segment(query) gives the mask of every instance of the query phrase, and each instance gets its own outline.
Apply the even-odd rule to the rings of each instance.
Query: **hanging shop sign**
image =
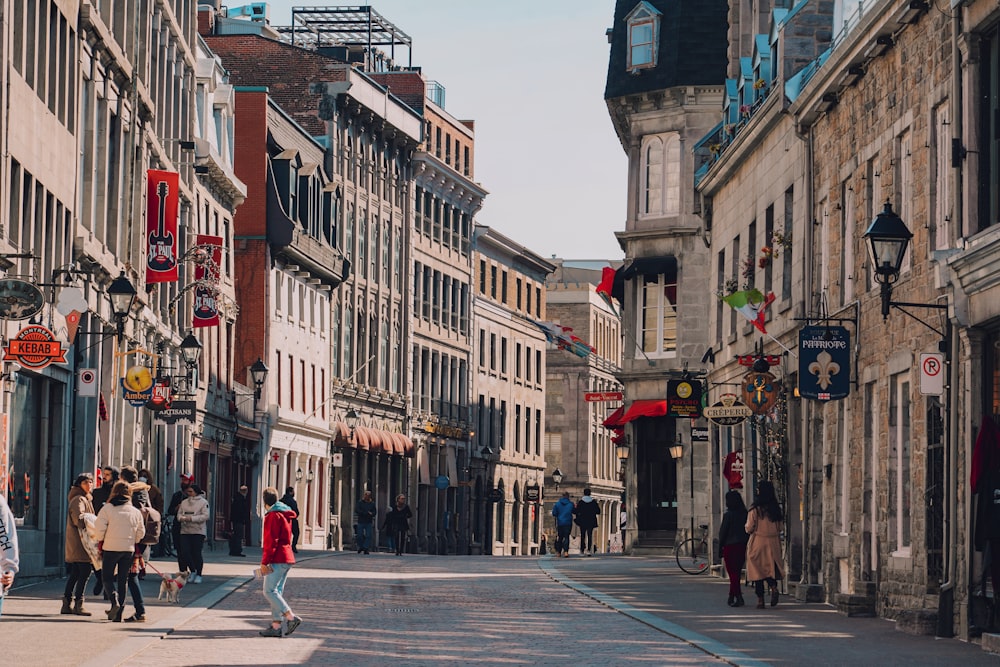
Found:
[[[752,410],[745,404],[741,402],[735,394],[722,394],[720,401],[708,407],[703,410],[703,415],[715,424],[722,426],[734,426],[740,424],[753,414]]]
[[[14,361],[26,368],[37,370],[43,369],[53,363],[66,364],[65,352],[60,341],[56,340],[54,334],[47,328],[41,325],[30,325],[20,330],[16,335],[4,348],[4,361]]]
[[[743,489],[743,481],[744,463],[742,450],[737,450],[729,453],[726,457],[723,468],[723,475],[727,481],[730,489]]]
[[[167,424],[194,424],[196,417],[196,401],[172,401],[170,405],[155,413],[154,421]]]
[[[538,502],[540,498],[540,488],[538,484],[532,484],[525,487],[525,499],[529,502]]]
[[[848,396],[850,392],[850,333],[845,327],[835,326],[805,326],[799,333],[799,394],[803,398],[821,401],[839,400]]]
[[[701,382],[696,380],[669,380],[667,387],[667,417],[685,417],[696,418],[701,416]]]
[[[11,320],[22,320],[30,318],[40,312],[44,304],[44,296],[41,290],[29,282],[17,279],[5,279],[0,281],[0,319]]]
[[[156,380],[151,390],[151,394],[149,400],[144,407],[155,412],[161,411],[170,407],[172,403],[172,392],[170,378],[162,378]]]
[[[146,284],[176,282],[178,278],[178,261],[177,257],[178,233],[179,173],[156,170],[147,170],[147,218],[146,231],[147,247]]]
[[[497,488],[493,488],[488,494],[488,500],[493,503],[498,503],[504,499],[504,494],[503,490]]]
[[[752,372],[745,375],[742,384],[742,398],[753,414],[759,416],[766,415],[776,404],[782,388],[776,377],[768,372]]]
[[[121,385],[123,389],[123,399],[134,407],[143,407],[151,399],[154,385],[154,378],[150,368],[140,365],[135,365],[128,368],[125,374],[121,379]]]
[[[198,251],[196,255],[195,277],[196,281],[193,318],[193,327],[206,327],[219,326],[220,321],[218,306],[219,285],[221,274],[222,248],[223,237],[209,235],[197,235],[196,240]]]
[[[762,356],[758,355],[739,355],[737,358],[740,366],[751,367],[754,363],[760,359],[766,360],[771,367],[778,366],[781,362],[781,357],[777,355],[766,355]]]

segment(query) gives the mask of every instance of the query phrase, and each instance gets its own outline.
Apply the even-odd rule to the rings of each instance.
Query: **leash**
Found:
[[[163,580],[168,582],[175,583],[180,591],[185,585],[176,579],[168,576],[159,570],[148,561],[145,561],[145,565],[161,576]]]

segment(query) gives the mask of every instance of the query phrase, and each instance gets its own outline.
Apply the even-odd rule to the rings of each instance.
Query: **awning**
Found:
[[[341,447],[356,448],[373,452],[382,452],[388,455],[411,457],[415,456],[415,446],[410,438],[400,433],[387,431],[368,427],[356,426],[354,430],[354,439],[350,439],[350,429],[344,422],[334,422],[334,446]]]
[[[618,428],[625,423],[620,421],[625,412],[625,407],[622,406],[617,409],[602,422],[603,426],[610,429]]]
[[[355,445],[350,439],[350,428],[346,423],[339,421],[333,423],[334,434],[333,445],[336,447],[354,447]]]
[[[612,296],[624,304],[624,281],[632,279],[637,276],[654,275],[664,275],[664,282],[667,286],[668,298],[672,304],[676,304],[677,261],[675,256],[636,257],[627,265],[617,271],[613,286]]]
[[[354,428],[354,441],[355,445],[358,449],[369,450],[370,448],[370,439],[368,433],[368,429],[364,427],[358,426]]]
[[[664,399],[642,399],[640,400],[635,400],[620,419],[621,424],[627,423],[641,417],[656,417],[665,416],[667,412],[667,401]]]

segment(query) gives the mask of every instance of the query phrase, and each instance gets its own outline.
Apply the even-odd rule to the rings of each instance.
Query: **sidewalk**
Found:
[[[85,608],[94,615],[87,617],[59,614],[66,578],[14,588],[5,600],[0,626],[4,637],[17,637],[18,641],[4,641],[4,664],[16,665],[75,666],[89,663],[106,667],[116,664],[149,643],[167,635],[194,617],[213,606],[243,583],[252,579],[252,570],[260,563],[260,548],[246,547],[247,558],[229,557],[226,542],[217,542],[214,550],[204,549],[203,583],[184,586],[177,605],[158,600],[160,577],[151,567],[168,574],[177,571],[176,559],[151,559],[145,580],[141,582],[148,620],[144,623],[110,623],[104,614],[109,604],[99,596],[92,596],[94,576],[88,582]],[[302,561],[329,553],[300,551],[299,557]],[[134,612],[131,597],[126,593],[126,618]]]
[[[981,665],[1000,665],[1000,656],[983,651],[980,645],[952,639],[908,635],[895,629],[894,622],[877,618],[847,618],[827,604],[798,602],[783,594],[777,607],[758,610],[752,587],[743,587],[746,607],[734,608],[727,607],[728,580],[706,575],[692,576],[682,572],[671,558],[607,556],[594,558],[540,559],[540,567],[556,580],[614,609],[736,665],[808,665],[812,667],[851,665],[901,666],[960,664],[966,667]]]

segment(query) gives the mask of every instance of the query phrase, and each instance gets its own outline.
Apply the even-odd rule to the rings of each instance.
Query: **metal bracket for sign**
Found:
[[[151,373],[154,378],[157,378],[159,360],[161,355],[155,352],[141,348],[136,348],[123,352],[114,351],[114,356],[116,368],[115,371],[115,377],[120,379],[122,372],[122,368],[121,363],[124,358],[134,354],[144,354],[152,358],[153,362]],[[113,382],[111,389],[111,395],[114,396],[117,389],[117,382]]]

